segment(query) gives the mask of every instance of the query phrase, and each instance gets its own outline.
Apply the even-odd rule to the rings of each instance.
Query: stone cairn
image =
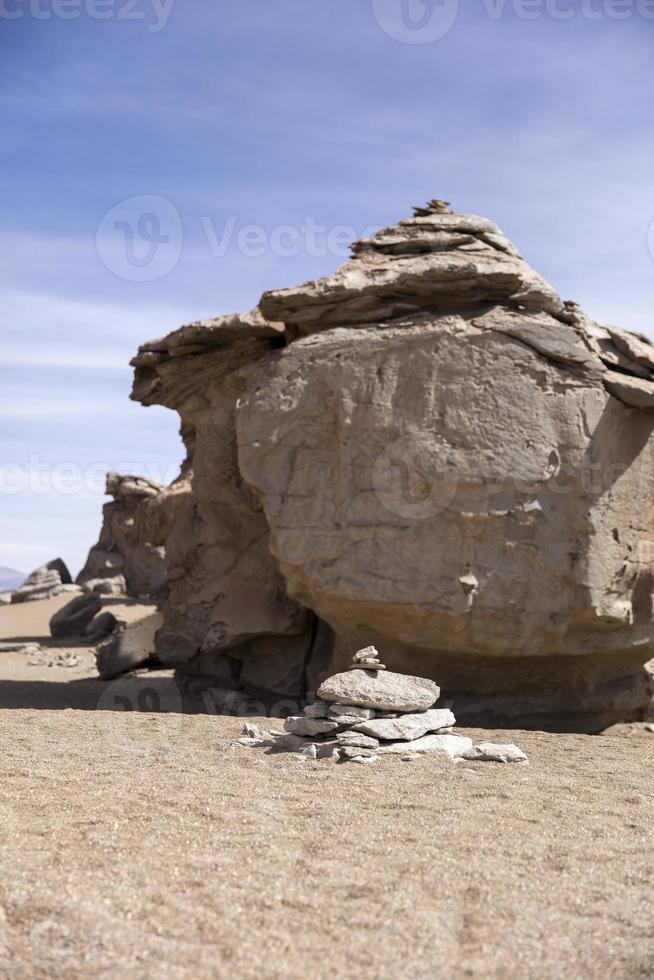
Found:
[[[296,752],[310,758],[329,758],[339,762],[374,763],[380,754],[398,754],[407,760],[415,758],[417,753],[437,753],[452,761],[463,759],[472,761],[527,762],[527,756],[516,746],[484,742],[474,746],[471,738],[451,733],[456,719],[450,708],[434,708],[441,691],[433,680],[388,671],[374,646],[369,646],[355,653],[352,664],[346,671],[332,675],[318,687],[317,700],[303,708],[303,715],[286,717],[283,732],[263,734],[255,724],[245,723],[239,743],[248,746],[266,746],[275,751]]]

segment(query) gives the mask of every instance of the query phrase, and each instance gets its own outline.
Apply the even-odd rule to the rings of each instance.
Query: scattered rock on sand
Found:
[[[109,679],[148,663],[153,659],[156,631],[161,627],[162,619],[160,613],[153,613],[120,628],[106,641],[99,646],[96,656],[98,672],[101,679]]]
[[[499,744],[488,742],[482,742],[472,747],[463,754],[463,758],[467,761],[494,761],[503,763],[512,762],[524,762],[528,761],[526,754],[515,744]]]
[[[109,611],[104,611],[95,616],[95,618],[88,623],[84,630],[84,635],[94,642],[111,634],[118,626],[119,622],[115,616]]]
[[[54,637],[81,636],[102,607],[101,599],[96,594],[81,594],[72,600],[54,614],[50,620],[50,633]]]

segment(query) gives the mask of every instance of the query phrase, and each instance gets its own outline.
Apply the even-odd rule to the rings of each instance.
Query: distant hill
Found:
[[[26,574],[12,568],[0,566],[0,592],[5,591],[12,591],[18,588],[23,582],[26,577]]]

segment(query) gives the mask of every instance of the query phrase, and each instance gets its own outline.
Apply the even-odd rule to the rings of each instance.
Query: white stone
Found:
[[[395,753],[400,754],[412,752],[425,752],[441,754],[447,756],[450,760],[461,756],[473,747],[472,739],[463,736],[430,734],[409,742],[404,741],[382,744],[377,751],[381,753]]]
[[[242,731],[243,735],[252,738],[259,739],[263,739],[264,736],[260,728],[255,724],[247,721],[243,723]]]
[[[376,738],[392,741],[403,740],[415,740],[430,732],[438,732],[455,724],[455,718],[450,709],[432,709],[419,713],[402,715],[395,719],[375,719],[357,724],[355,730]]]
[[[339,725],[334,721],[318,718],[313,718],[305,716],[288,716],[284,722],[284,727],[285,731],[302,736],[313,736],[330,733],[338,729]]]
[[[332,675],[321,684],[318,690],[319,697],[327,701],[376,709],[396,711],[419,711],[431,707],[438,699],[440,692],[438,685],[432,680],[388,671],[372,672],[361,670],[352,670]]]
[[[493,761],[505,763],[510,762],[524,762],[528,761],[527,755],[517,746],[511,743],[505,744],[500,744],[488,742],[481,742],[471,748],[463,754],[463,758],[468,761]]]
[[[259,738],[243,736],[237,740],[238,744],[242,745],[246,747],[256,747],[261,745],[265,742],[263,738]]]

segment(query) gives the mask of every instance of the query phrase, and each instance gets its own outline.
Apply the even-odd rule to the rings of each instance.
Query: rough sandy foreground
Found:
[[[183,711],[173,679],[166,671],[103,684],[93,678],[93,653],[81,647],[72,651],[82,662],[74,667],[57,666],[58,647],[47,665],[23,654],[0,653],[0,976],[4,978],[403,977],[601,978],[654,976],[654,795],[652,781],[653,737],[561,736],[521,732],[492,732],[494,740],[514,740],[529,753],[530,766],[483,763],[448,764],[426,755],[413,763],[387,756],[371,766],[337,765],[235,746],[242,722],[237,717]],[[0,610],[0,637],[41,637],[59,600]],[[149,710],[158,703],[175,710],[163,714]],[[280,730],[280,719],[259,722]]]

